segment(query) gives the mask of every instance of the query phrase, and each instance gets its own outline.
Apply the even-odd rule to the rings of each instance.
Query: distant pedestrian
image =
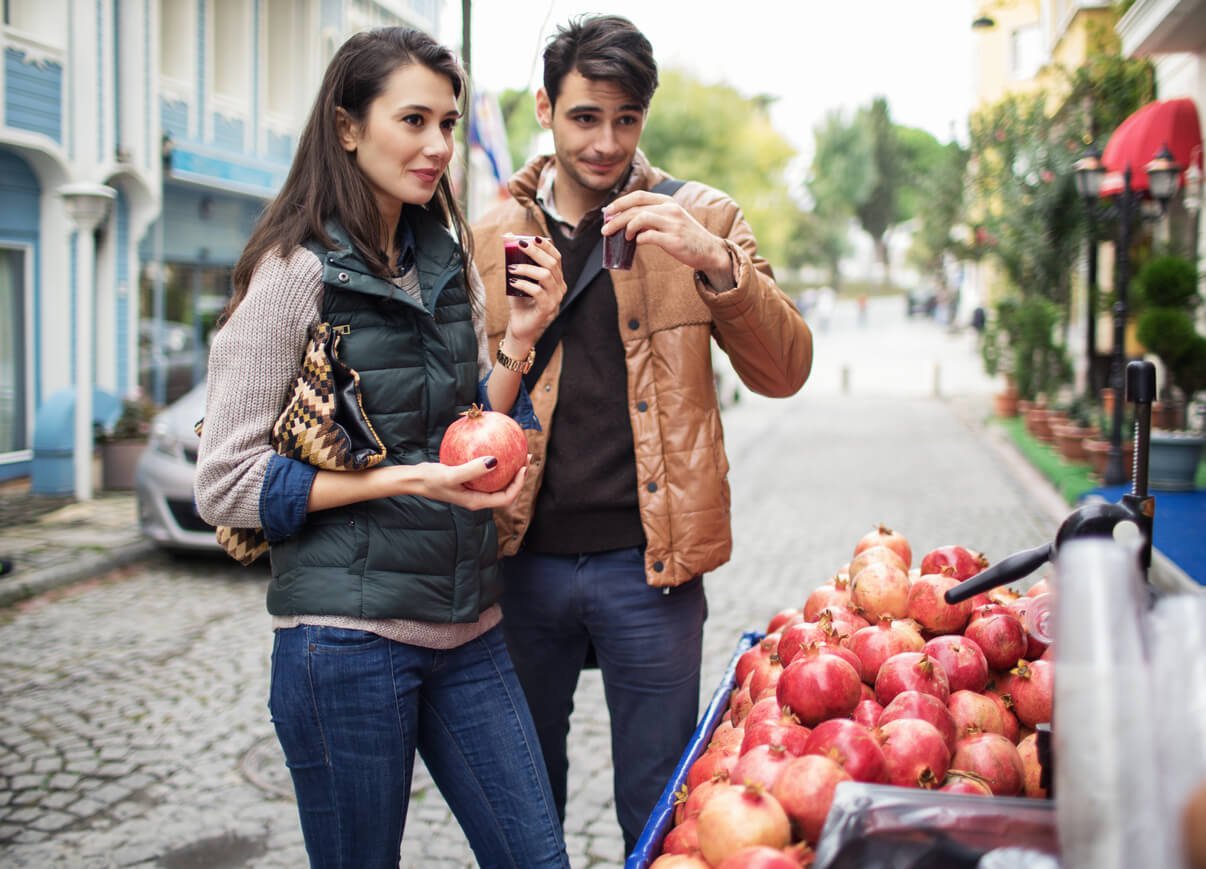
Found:
[[[982,335],[986,327],[986,313],[983,306],[977,305],[973,310],[971,317],[971,324],[973,328],[978,335]]]
[[[859,294],[857,298],[857,321],[860,326],[866,326],[868,318],[868,296],[865,292]]]
[[[835,290],[828,286],[823,286],[817,292],[815,309],[817,321],[821,331],[828,331],[832,314],[835,308],[836,298]]]
[[[806,320],[809,320],[817,302],[817,292],[816,288],[809,287],[800,293],[797,299],[797,309]]]
[[[292,778],[308,856],[313,867],[397,867],[417,750],[462,827],[481,867],[568,867],[568,860],[536,733],[499,626],[501,585],[492,509],[510,504],[523,487],[525,468],[504,491],[488,494],[466,488],[498,463],[488,456],[454,467],[433,461],[447,426],[475,401],[532,421],[517,371],[490,366],[485,354],[483,294],[448,173],[465,78],[452,53],[418,30],[390,27],[355,34],[333,55],[286,181],[255,229],[233,273],[234,293],[210,352],[206,413],[196,480],[198,510],[209,524],[263,529],[271,547],[272,576],[266,597],[275,632],[268,706]],[[294,384],[308,334],[322,322],[341,334],[339,360],[359,372],[364,410],[388,452],[382,465],[360,472],[323,471],[273,452],[269,433]],[[527,248],[531,263],[513,276],[526,295],[504,305],[505,340],[529,347],[554,315],[565,290],[558,251],[546,241]]]

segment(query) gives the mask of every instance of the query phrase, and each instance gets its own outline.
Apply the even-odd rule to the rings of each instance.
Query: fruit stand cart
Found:
[[[1136,470],[1133,490],[1117,504],[1098,502],[1083,505],[1066,518],[1053,542],[1009,556],[945,592],[950,605],[1022,578],[1050,560],[1056,570],[1052,610],[1031,605],[1027,628],[1052,644],[1054,681],[1048,723],[1034,725],[1044,799],[994,794],[987,797],[854,780],[838,783],[814,849],[797,850],[792,857],[820,869],[875,866],[1058,867],[1188,866],[1180,857],[1181,815],[1191,793],[1206,783],[1206,594],[1160,595],[1147,581],[1155,500],[1147,494],[1146,461],[1155,373],[1149,363],[1131,363],[1127,371],[1127,393],[1136,404]],[[732,707],[739,661],[767,635],[757,632],[743,633],[718,686],[625,867],[646,869],[659,857],[686,792],[689,773]]]

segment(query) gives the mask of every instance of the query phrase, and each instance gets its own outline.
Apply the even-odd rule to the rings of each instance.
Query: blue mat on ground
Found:
[[[1206,489],[1184,492],[1169,492],[1154,490],[1155,508],[1153,527],[1153,545],[1197,583],[1206,586]],[[1118,502],[1122,495],[1131,492],[1128,484],[1091,489],[1081,499],[1097,495],[1112,503]]]

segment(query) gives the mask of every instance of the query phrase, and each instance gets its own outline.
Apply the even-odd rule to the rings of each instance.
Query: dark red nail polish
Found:
[[[518,244],[521,248],[525,248],[529,245],[528,244],[526,240],[519,240]]]
[[[534,237],[534,240],[536,244],[542,244],[542,238],[540,237]]]
[[[487,457],[484,462],[485,466],[489,469],[492,469],[496,467],[498,463],[497,457]]]

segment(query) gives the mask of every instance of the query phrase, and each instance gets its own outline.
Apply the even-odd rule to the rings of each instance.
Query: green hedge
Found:
[[[1043,443],[1035,438],[1026,430],[1023,417],[1019,416],[1012,418],[992,418],[991,422],[1001,427],[1020,452],[1052,485],[1069,505],[1075,505],[1085,493],[1103,485],[1093,474],[1091,464],[1079,462],[1070,462],[1064,459],[1055,447]],[[1206,488],[1206,461],[1199,465],[1196,481],[1197,488]]]
[[[1079,462],[1069,462],[1062,457],[1056,448],[1043,443],[1035,438],[1026,430],[1023,417],[994,418],[993,422],[1001,426],[1022,455],[1048,480],[1069,505],[1075,505],[1085,493],[1101,485],[1093,474],[1091,464]]]

